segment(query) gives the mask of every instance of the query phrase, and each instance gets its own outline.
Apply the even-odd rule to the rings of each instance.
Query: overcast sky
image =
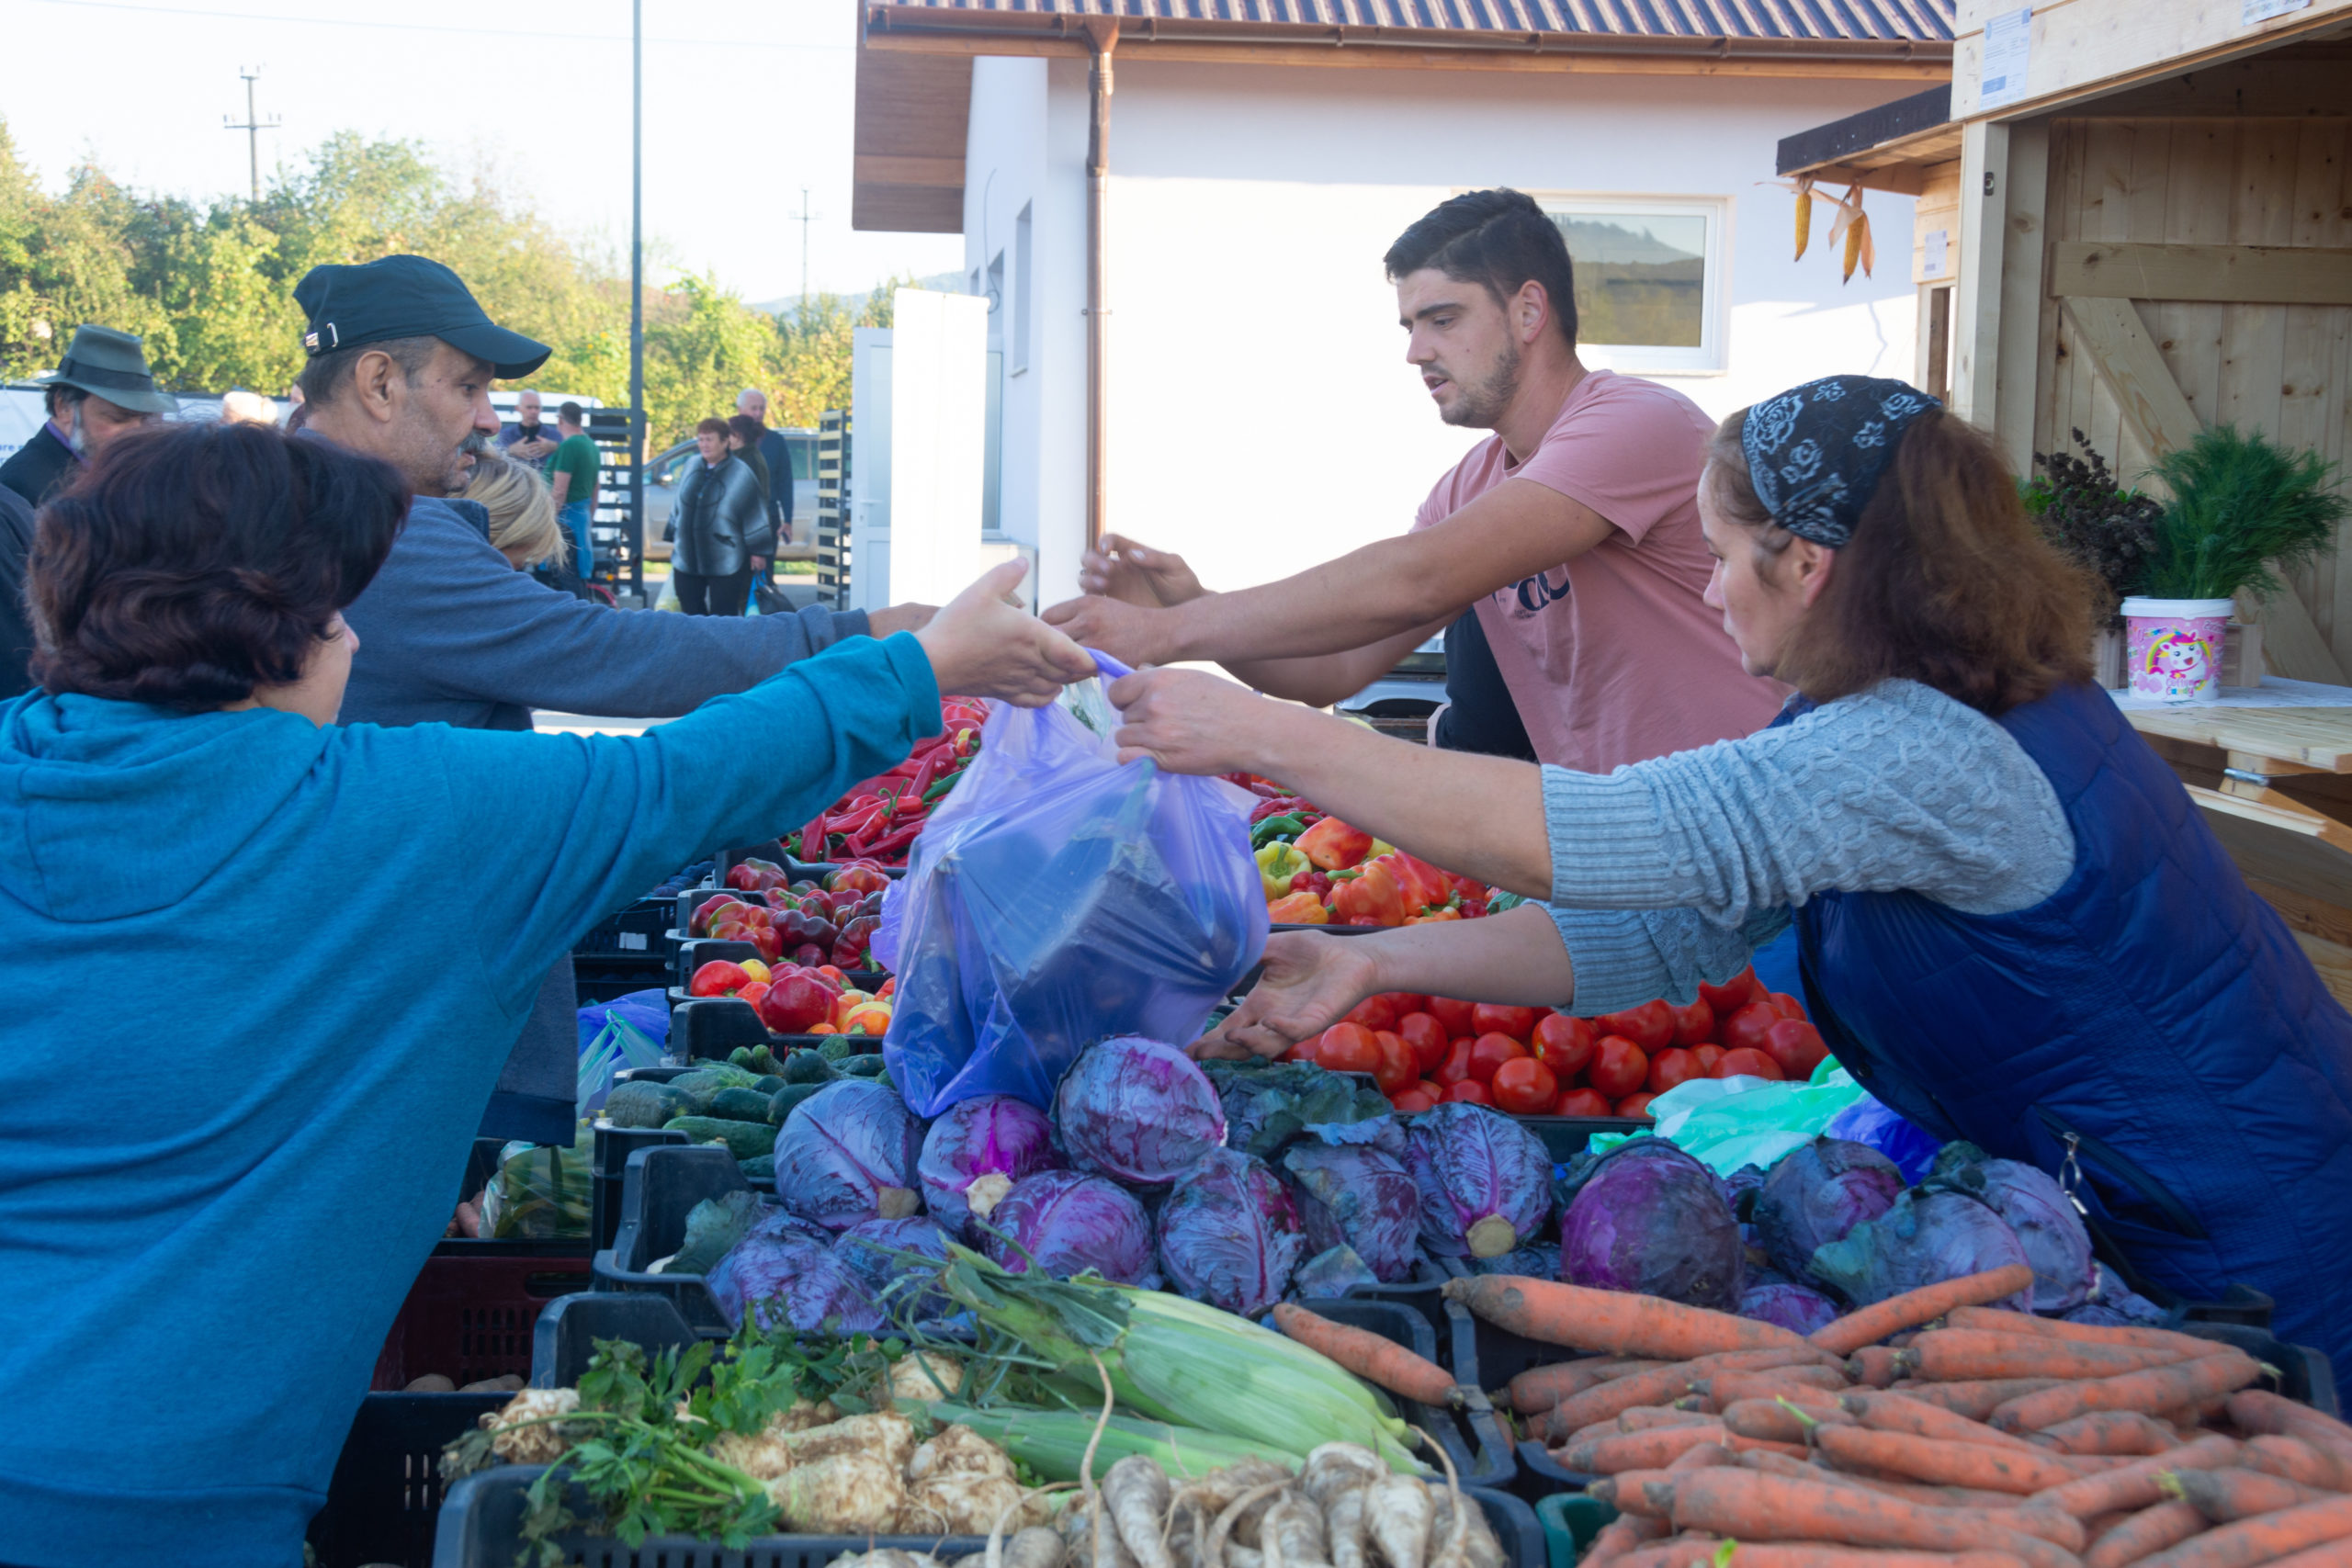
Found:
[[[75,162],[90,157],[132,186],[205,198],[247,188],[247,137],[222,130],[223,118],[245,118],[241,67],[259,66],[259,111],[285,122],[261,137],[264,181],[335,130],[421,140],[455,170],[491,169],[504,190],[625,261],[628,235],[629,0],[567,0],[537,6],[432,0],[367,6],[359,0],[0,0],[0,36],[12,66],[0,82],[0,108],[20,155],[54,191]],[[777,0],[711,5],[645,0],[645,224],[650,254],[658,242],[673,267],[709,269],[752,301],[797,296],[801,286],[800,186],[809,186],[808,271],[811,288],[860,292],[900,270],[927,275],[960,265],[958,236],[858,233],[849,228],[855,0]]]

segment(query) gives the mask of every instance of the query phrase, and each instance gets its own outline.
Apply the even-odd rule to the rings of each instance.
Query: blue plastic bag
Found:
[[[1147,760],[1119,766],[1110,737],[1115,721],[1098,680],[1080,682],[1052,706],[1028,711],[992,702],[979,755],[916,840],[907,875],[888,889],[873,952],[899,978],[885,1054],[891,1078],[912,1111],[928,1118],[967,1098],[1003,1093],[1046,1109],[1060,1077],[1089,1043],[1127,1033],[1180,1043],[1194,1038],[1209,1012],[1261,956],[1269,929],[1261,883],[1250,852],[1243,794],[1220,780],[1164,774]],[[1112,679],[1127,671],[1099,653],[1097,669]]]
[[[602,1110],[620,1069],[662,1066],[668,1029],[668,1002],[663,989],[631,992],[608,1003],[591,1004],[578,1009],[578,1064],[575,1101],[576,1114],[585,1120]]]

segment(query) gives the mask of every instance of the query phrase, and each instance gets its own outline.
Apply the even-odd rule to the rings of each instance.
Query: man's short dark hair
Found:
[[[404,380],[413,387],[432,358],[440,339],[429,335],[377,341],[321,354],[310,359],[297,379],[307,403],[331,404],[352,379],[359,357],[371,351],[389,355],[401,368]]]
[[[576,425],[584,425],[583,411],[577,401],[567,400],[560,406],[558,412],[560,422]]]
[[[53,383],[45,389],[44,400],[45,412],[49,419],[62,421],[89,395],[85,389],[62,383]]]
[[[411,493],[397,471],[380,460],[251,423],[167,423],[127,434],[39,514],[27,585],[38,644],[31,671],[46,690],[206,711],[250,696],[256,685],[288,685],[300,677],[337,612],[351,604],[380,568],[402,525]]]
[[[1435,269],[1453,279],[1481,284],[1499,304],[1506,304],[1530,279],[1544,286],[1552,312],[1572,350],[1577,344],[1578,321],[1574,295],[1573,267],[1561,230],[1530,197],[1510,188],[1469,192],[1442,203],[1406,230],[1384,257],[1386,275],[1393,283],[1418,270]]]

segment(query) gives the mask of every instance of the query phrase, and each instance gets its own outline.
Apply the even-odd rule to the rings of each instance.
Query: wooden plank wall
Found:
[[[2046,239],[2352,248],[2352,116],[2291,118],[2060,118],[2051,122]],[[2143,300],[2136,307],[2185,396],[2202,421],[2257,427],[2283,443],[2317,449],[2352,469],[2352,305],[2249,305]],[[2062,450],[2077,427],[2128,483],[2146,469],[2152,457],[2128,432],[2114,397],[2070,340],[2072,328],[2046,291],[2041,305],[2034,451]],[[2339,530],[2339,558],[2325,558],[2293,585],[2342,665],[2352,670],[2352,524]]]

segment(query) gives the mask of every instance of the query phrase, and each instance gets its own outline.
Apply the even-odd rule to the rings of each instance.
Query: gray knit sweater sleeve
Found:
[[[1554,867],[1553,914],[1576,967],[1576,1012],[1591,1016],[1658,997],[1687,1002],[1702,979],[1717,983],[1740,970],[1752,950],[1785,930],[1792,910],[1817,891],[1910,891],[1971,914],[2024,909],[2054,894],[2074,867],[2074,837],[2049,781],[2007,732],[1980,713],[1915,682],[1893,681],[1817,708],[1780,728],[1594,775],[1547,766],[1542,771]]]

